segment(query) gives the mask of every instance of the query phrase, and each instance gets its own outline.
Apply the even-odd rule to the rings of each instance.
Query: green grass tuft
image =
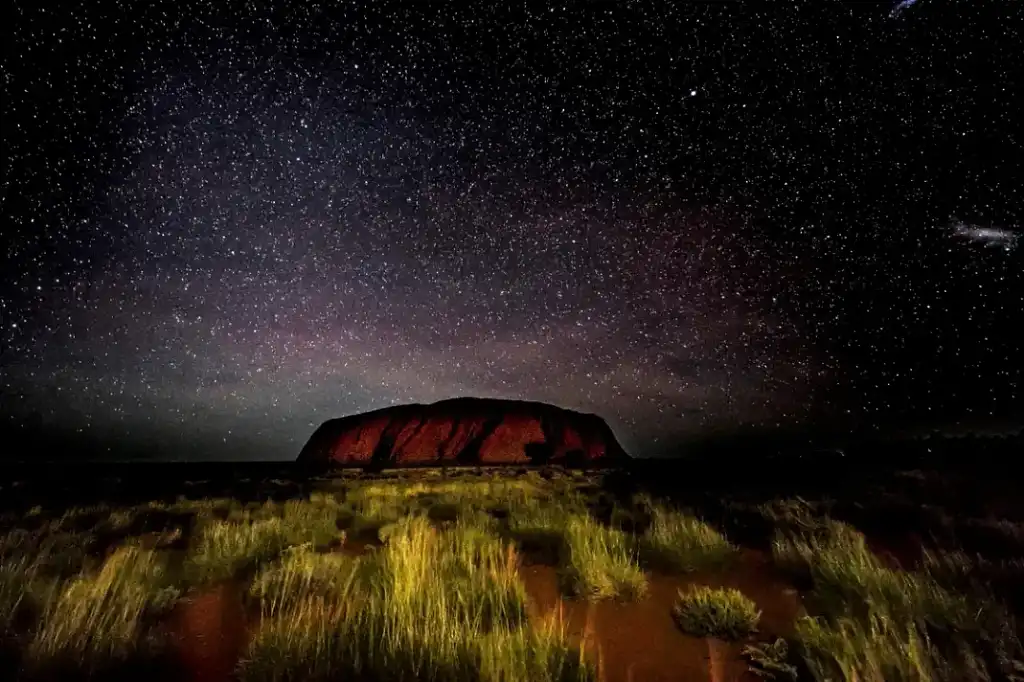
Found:
[[[591,680],[595,678],[579,647],[570,646],[559,629],[533,629],[526,620],[525,592],[518,579],[515,550],[484,529],[460,522],[444,530],[434,529],[425,518],[416,516],[392,525],[383,549],[362,560],[361,569],[338,591],[323,590],[314,580],[299,584],[269,579],[262,591],[264,602],[281,604],[276,613],[267,613],[253,637],[239,671],[243,682],[291,680],[325,680],[349,677],[368,680],[419,679],[463,681],[478,680]],[[283,601],[271,594],[287,586],[298,595]]]
[[[278,561],[264,567],[253,579],[248,590],[249,598],[258,604],[264,617],[272,617],[292,607],[298,600],[312,598],[334,598],[347,593],[360,568],[360,560],[337,553],[320,553],[312,551],[308,546],[298,546],[285,551]]]
[[[115,550],[96,571],[86,572],[67,582],[47,604],[41,615],[40,626],[27,649],[28,658],[32,666],[58,665],[72,661],[76,666],[99,667],[108,662],[126,659],[137,652],[144,637],[149,619],[170,607],[177,598],[178,592],[168,584],[165,562],[157,553],[134,546],[127,546]]]
[[[831,623],[821,619],[806,617],[799,619],[796,625],[796,636],[801,648],[803,658],[814,680],[841,682],[925,682],[936,679],[930,643],[912,623],[898,623],[875,612],[864,621],[845,617]]]
[[[563,586],[570,595],[593,599],[619,597],[636,600],[647,592],[647,579],[639,566],[633,538],[622,531],[602,525],[589,516],[573,515],[568,519],[565,529],[565,551],[560,568]]]
[[[305,501],[290,501],[279,507],[269,504],[250,509],[236,510],[229,520],[207,519],[202,525],[186,561],[186,573],[191,580],[202,583],[230,578],[249,568],[271,560],[287,548],[304,544],[321,545],[342,538],[337,526],[338,508],[333,504]]]
[[[688,634],[700,637],[714,637],[725,640],[738,640],[756,632],[760,614],[755,603],[738,590],[731,588],[712,588],[704,586],[696,586],[685,592],[681,589],[678,594],[678,599],[673,609],[673,615],[678,626]]]
[[[651,510],[651,523],[640,539],[640,549],[645,561],[653,566],[683,572],[693,572],[699,570],[720,567],[737,553],[738,548],[733,545],[718,531],[701,520],[655,504]]]
[[[1008,621],[1005,611],[991,599],[952,591],[935,578],[939,574],[955,577],[966,569],[960,555],[944,564],[933,557],[922,572],[889,569],[871,552],[861,534],[846,524],[829,521],[826,531],[813,534],[777,534],[772,550],[777,563],[810,580],[813,588],[806,600],[815,617],[799,621],[796,634],[802,655],[815,680],[887,680],[891,682],[961,679],[962,671],[974,671],[965,679],[988,679],[997,671],[1010,669],[1021,656],[1022,646],[1013,631],[1000,624]]]
[[[15,529],[0,536],[0,639],[8,640],[33,629],[47,603],[51,601],[64,580],[77,574],[95,561],[88,556],[88,547],[93,537],[86,533],[73,533],[54,531],[54,524],[35,531]]]

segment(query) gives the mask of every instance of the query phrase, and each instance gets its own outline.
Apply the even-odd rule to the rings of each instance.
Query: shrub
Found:
[[[701,637],[714,637],[725,640],[736,640],[747,636],[756,631],[760,615],[755,603],[738,590],[731,588],[712,588],[704,586],[697,586],[686,592],[679,590],[678,599],[673,609],[673,615],[679,627],[686,633]]]
[[[743,649],[742,654],[748,661],[748,667],[756,676],[769,680],[790,680],[796,682],[798,675],[797,667],[790,662],[790,651],[787,641],[782,638],[777,638],[773,643],[761,643],[746,645]]]

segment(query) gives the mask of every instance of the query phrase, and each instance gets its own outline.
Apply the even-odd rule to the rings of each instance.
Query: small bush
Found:
[[[747,636],[756,631],[760,615],[755,603],[738,590],[731,588],[711,588],[704,586],[698,586],[686,592],[680,590],[672,613],[676,622],[685,633],[701,637],[714,637],[726,640],[737,640]]]

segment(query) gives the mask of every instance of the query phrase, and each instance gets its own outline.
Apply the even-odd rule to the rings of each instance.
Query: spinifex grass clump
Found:
[[[932,651],[928,641],[913,623],[899,622],[878,613],[872,613],[865,621],[844,617],[828,622],[823,619],[804,617],[797,621],[795,633],[808,669],[815,680],[845,682],[927,682],[938,678],[932,663]]]
[[[714,637],[725,640],[738,640],[756,631],[760,615],[755,603],[738,590],[731,588],[712,588],[704,586],[696,586],[685,592],[680,590],[673,611],[674,620],[685,633],[700,637]]]
[[[186,567],[190,579],[201,582],[230,578],[241,571],[273,558],[286,548],[304,544],[325,544],[340,537],[336,522],[338,510],[335,505],[324,502],[290,501],[279,507],[268,505],[228,521],[208,519],[202,525],[188,557]]]
[[[191,549],[186,565],[188,575],[197,582],[215,581],[232,577],[242,570],[273,557],[287,546],[283,526],[279,519],[268,519],[263,521],[243,522],[210,521],[202,527]]]
[[[41,616],[40,626],[26,651],[31,667],[65,666],[90,669],[128,658],[139,651],[146,634],[147,618],[167,609],[177,597],[177,592],[168,583],[163,558],[152,551],[133,546],[125,546],[114,551],[98,570],[86,572],[66,583],[46,606]]]
[[[593,680],[592,669],[583,662],[581,649],[567,645],[559,629],[532,630],[526,619],[525,593],[516,576],[515,551],[495,537],[464,523],[440,532],[419,516],[394,525],[384,548],[362,561],[362,567],[346,587],[330,594],[317,593],[287,602],[279,612],[264,619],[252,640],[239,672],[246,682],[269,680],[321,680],[350,678],[364,680],[423,679],[448,681],[505,680]]]
[[[651,522],[640,541],[641,554],[645,561],[654,566],[676,571],[689,572],[721,566],[739,551],[718,531],[701,520],[658,505],[651,505]]]
[[[526,622],[526,592],[518,578],[515,549],[486,532],[468,524],[458,523],[452,529],[440,531],[434,529],[421,516],[407,519],[392,535],[382,556],[386,568],[380,575],[386,580],[378,585],[394,606],[401,606],[410,615],[418,611],[428,616],[431,611],[450,616],[458,623],[472,623],[476,629],[488,630],[498,627],[515,629]],[[436,588],[438,601],[431,597],[425,599],[420,592],[423,587]],[[443,589],[437,584],[443,580]]]
[[[355,517],[353,526],[355,530],[378,528],[396,522],[413,511],[415,506],[414,497],[406,493],[404,486],[391,483],[374,483],[360,485],[349,492],[345,497],[346,508],[351,510]]]
[[[253,579],[248,590],[249,597],[258,603],[264,617],[271,617],[295,605],[298,601],[311,598],[330,598],[340,594],[347,594],[359,568],[359,559],[336,553],[317,553],[305,545],[287,549],[279,560],[263,568]]]
[[[509,535],[518,545],[525,554],[540,562],[556,564],[565,553],[565,534],[572,512],[563,507],[531,500],[514,504],[510,508],[506,522]]]
[[[886,567],[866,545],[864,536],[846,524],[832,522],[830,532],[816,537],[779,534],[773,544],[773,554],[777,562],[793,571],[809,576],[813,583],[813,604],[824,613],[867,617],[870,610],[881,610],[892,617],[950,629],[969,628],[975,620],[967,598],[949,591],[925,574],[895,570]]]
[[[770,502],[758,505],[756,509],[757,514],[771,523],[772,527],[791,533],[798,533],[808,535],[827,534],[831,531],[834,522],[824,515],[825,509],[823,504],[809,502],[799,497],[789,499],[774,500]]]
[[[41,528],[31,531],[16,529],[0,536],[0,639],[11,640],[31,632],[42,610],[58,589],[62,581],[77,574],[88,562],[88,546],[92,539],[89,534],[54,531],[56,524],[49,524]]]
[[[37,594],[45,581],[43,569],[51,548],[49,544],[41,543],[37,535],[26,531],[14,530],[0,537],[0,637],[13,636],[15,625],[27,608],[31,608],[32,595]]]
[[[646,577],[639,566],[632,536],[619,530],[606,527],[587,515],[573,515],[567,521],[564,532],[565,544],[560,570],[564,586],[570,594],[591,599],[598,599],[614,597],[637,598],[643,595],[647,588]]]
[[[509,480],[497,477],[487,477],[476,480],[443,480],[414,482],[404,481],[363,483],[354,486],[345,496],[345,504],[352,509],[356,517],[356,527],[379,527],[393,523],[410,514],[426,511],[433,517],[452,519],[517,506],[550,496],[553,492],[536,480],[528,479]]]
[[[341,679],[350,674],[355,665],[350,659],[352,644],[342,637],[343,625],[351,608],[338,596],[300,596],[296,599],[286,599],[282,595],[277,598],[285,607],[262,619],[239,665],[239,678],[245,682],[288,682],[293,681],[326,682]]]
[[[990,679],[993,673],[1014,667],[1013,659],[1021,657],[1021,645],[1012,632],[998,625],[1006,620],[995,602],[951,592],[926,572],[908,572],[889,569],[868,549],[862,535],[847,525],[830,521],[828,531],[804,535],[779,533],[772,549],[778,563],[808,578],[814,587],[806,602],[816,617],[799,621],[796,634],[803,659],[816,679],[903,682],[962,679]]]

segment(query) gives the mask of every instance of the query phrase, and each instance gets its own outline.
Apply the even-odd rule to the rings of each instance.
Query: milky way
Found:
[[[138,441],[163,454],[198,457],[288,458],[323,419],[395,404],[465,395],[535,399],[603,415],[632,451],[662,446],[677,436],[744,424],[781,425],[903,416],[908,401],[924,416],[976,409],[984,416],[1016,410],[1020,400],[1019,341],[994,337],[1019,310],[1020,263],[1010,253],[967,253],[934,226],[932,214],[981,216],[1008,224],[1020,217],[1019,138],[1012,137],[1013,107],[984,101],[984,93],[1015,87],[1013,55],[988,63],[1022,35],[1006,24],[983,47],[951,47],[928,21],[925,4],[894,29],[883,6],[761,16],[707,3],[676,9],[652,3],[611,11],[582,4],[536,11],[323,10],[309,4],[279,11],[180,5],[61,16],[17,2],[10,76],[4,81],[4,217],[14,228],[3,262],[2,349],[4,413],[9,422]],[[992,69],[964,76],[957,54]],[[901,61],[901,81],[874,67]],[[974,383],[962,393],[942,386],[965,376]],[[908,66],[904,52],[912,40],[923,57]]]

